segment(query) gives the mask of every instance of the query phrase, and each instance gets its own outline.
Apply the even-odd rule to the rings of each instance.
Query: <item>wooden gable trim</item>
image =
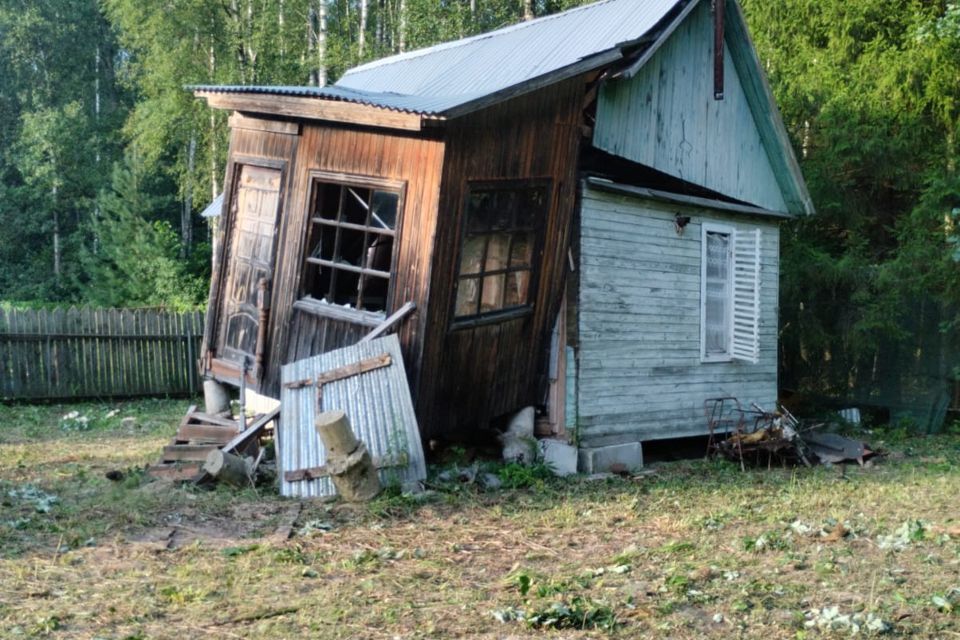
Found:
[[[309,97],[246,93],[227,93],[208,91],[197,91],[195,95],[206,100],[210,107],[247,113],[262,114],[318,120],[419,132],[422,128],[420,115],[401,112],[360,104]]]
[[[619,73],[612,77],[619,78],[629,79],[634,77],[639,71],[656,53],[660,48],[669,38],[678,27],[689,15],[698,4],[700,0],[691,0],[676,17],[664,29],[653,43],[645,49],[640,57]]]
[[[744,14],[736,0],[726,0],[726,43],[764,146],[782,194],[790,212],[799,215],[815,213],[815,209],[800,168],[785,126],[748,30]]]
[[[268,120],[260,118],[254,118],[235,112],[229,117],[228,124],[231,129],[244,129],[258,131],[263,131],[288,135],[299,135],[301,127],[300,123],[296,122],[276,120]]]

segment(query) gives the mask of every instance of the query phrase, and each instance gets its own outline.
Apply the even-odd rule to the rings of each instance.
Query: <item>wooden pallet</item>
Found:
[[[246,430],[241,432],[235,421],[197,411],[194,404],[188,410],[170,444],[164,446],[160,462],[147,468],[147,473],[150,477],[174,481],[193,481],[201,479],[204,474],[202,466],[211,451],[217,449],[245,451],[247,455],[255,455],[259,447],[259,437],[266,426],[277,419],[279,415],[279,408],[265,415],[258,416],[248,421]]]
[[[218,416],[214,416],[198,411],[196,406],[192,404],[180,424],[177,432],[170,444],[165,446],[159,463],[148,467],[147,474],[153,478],[177,481],[194,480],[202,474],[201,467],[210,451],[221,447],[231,441],[240,431],[236,422]]]

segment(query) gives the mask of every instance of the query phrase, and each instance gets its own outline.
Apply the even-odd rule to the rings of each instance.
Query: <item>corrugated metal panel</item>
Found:
[[[204,218],[212,218],[220,216],[223,206],[224,193],[220,193],[201,213],[200,216]]]
[[[395,334],[365,343],[333,351],[283,366],[281,372],[283,383],[316,377],[320,373],[386,353],[390,354],[393,363],[389,366],[324,385],[322,411],[340,410],[345,412],[357,437],[365,444],[373,457],[393,457],[407,455],[408,466],[381,469],[379,473],[382,484],[413,485],[426,478],[425,460],[398,339]],[[325,452],[313,425],[317,411],[315,386],[298,389],[281,388],[281,414],[278,440],[281,487],[281,495],[306,498],[334,495],[335,490],[329,478],[292,482],[283,481],[284,472],[320,466],[326,462]]]
[[[678,4],[680,0],[606,0],[477,36],[371,62],[348,71],[336,86],[357,90],[424,96],[442,96],[487,95],[556,71],[591,56],[643,38]]]
[[[600,55],[642,40],[683,0],[604,0],[599,2],[472,37],[382,59],[349,70],[335,85],[329,87],[259,86],[190,86],[193,91],[249,93],[314,97],[348,102],[425,115],[437,115],[487,96],[566,69],[595,56],[597,66],[609,63],[611,57]]]

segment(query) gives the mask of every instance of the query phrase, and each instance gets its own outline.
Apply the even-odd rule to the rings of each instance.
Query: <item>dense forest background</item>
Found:
[[[361,61],[484,31],[584,3],[576,0],[217,0],[0,0],[0,302],[12,304],[84,303],[106,305],[191,307],[203,303],[209,259],[208,230],[198,214],[220,190],[227,144],[225,114],[211,111],[182,87],[189,84],[324,84]],[[960,215],[960,147],[960,3],[933,0],[742,0],[755,40],[811,190],[819,214],[784,226],[782,240],[782,382],[791,387],[827,392],[870,380],[872,393],[909,393],[902,379],[885,390],[879,373],[893,366],[911,368],[913,384],[956,377],[956,308],[960,295],[954,226]]]

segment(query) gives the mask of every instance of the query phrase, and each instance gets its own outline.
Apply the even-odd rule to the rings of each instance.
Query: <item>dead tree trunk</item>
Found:
[[[377,472],[366,446],[356,438],[344,413],[340,411],[320,413],[315,420],[315,427],[325,448],[327,459],[325,465],[330,472],[333,483],[341,497],[350,502],[368,501],[377,495],[381,488]]]
[[[524,21],[528,21],[534,19],[535,15],[534,14],[533,4],[533,0],[524,0]]]

